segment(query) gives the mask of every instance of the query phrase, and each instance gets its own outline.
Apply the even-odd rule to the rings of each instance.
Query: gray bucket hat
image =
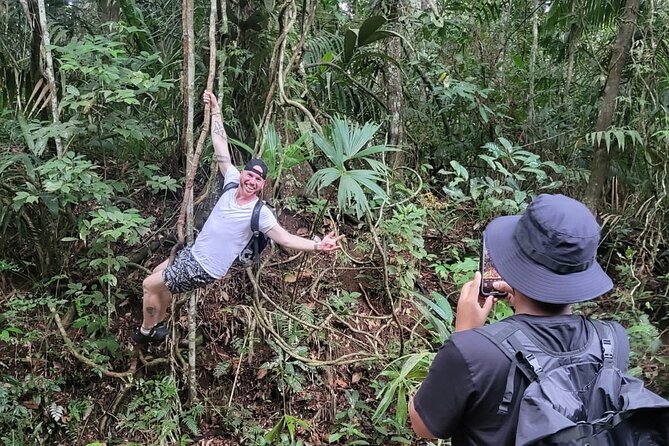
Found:
[[[523,215],[499,217],[491,222],[485,230],[486,245],[496,269],[508,284],[534,300],[555,304],[569,304],[591,300],[611,290],[614,285],[595,259],[600,238],[600,228],[593,215],[583,203],[563,195],[541,194],[530,204]]]

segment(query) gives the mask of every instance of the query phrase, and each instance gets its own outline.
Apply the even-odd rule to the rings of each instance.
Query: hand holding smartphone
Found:
[[[503,280],[497,271],[490,257],[486,244],[485,236],[483,236],[481,244],[482,246],[480,260],[480,266],[481,280],[479,290],[480,295],[486,297],[491,296],[499,298],[506,297],[507,293],[493,288],[493,283]]]

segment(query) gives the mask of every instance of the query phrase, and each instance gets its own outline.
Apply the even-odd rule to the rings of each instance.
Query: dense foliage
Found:
[[[661,337],[669,325],[669,199],[667,192],[669,129],[669,1],[661,0],[593,1],[348,0],[218,1],[215,86],[237,165],[251,154],[261,154],[270,167],[271,184],[265,192],[288,228],[308,237],[336,227],[347,235],[346,248],[334,258],[324,259],[275,250],[256,272],[239,271],[205,291],[198,314],[196,375],[188,375],[187,346],[175,340],[169,348],[142,353],[131,347],[127,331],[138,324],[142,275],[170,252],[186,173],[186,155],[192,151],[184,130],[191,118],[197,132],[205,116],[199,94],[206,87],[210,4],[203,2],[93,1],[0,0],[0,395],[0,444],[110,444],[124,439],[133,444],[185,444],[218,436],[233,444],[410,444],[416,442],[407,423],[407,400],[427,371],[433,352],[452,333],[456,292],[478,267],[479,234],[486,223],[497,215],[521,212],[536,194],[555,191],[586,200],[603,225],[600,260],[617,285],[612,293],[577,310],[618,320],[628,329],[632,345],[632,370],[663,395],[669,394],[667,349]],[[210,166],[212,150],[206,146],[196,172],[196,223],[213,203],[220,178]],[[194,6],[195,97],[189,96],[184,77],[182,14],[187,3]],[[177,336],[188,331],[179,299],[173,310]],[[506,318],[511,310],[501,301],[491,318]],[[194,118],[183,111],[189,100],[197,105]],[[45,48],[44,22],[51,42]]]

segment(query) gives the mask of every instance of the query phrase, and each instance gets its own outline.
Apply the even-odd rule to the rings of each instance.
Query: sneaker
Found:
[[[159,344],[164,342],[169,333],[169,328],[165,322],[166,321],[161,321],[152,328],[148,334],[143,334],[139,328],[135,329],[132,334],[131,338],[135,343],[140,345]]]

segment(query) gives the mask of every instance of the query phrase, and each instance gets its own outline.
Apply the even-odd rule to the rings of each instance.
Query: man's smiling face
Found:
[[[256,168],[253,168],[253,170],[242,170],[240,173],[240,184],[245,194],[257,194],[263,189],[265,182],[261,175],[261,171],[260,167],[256,172]]]

